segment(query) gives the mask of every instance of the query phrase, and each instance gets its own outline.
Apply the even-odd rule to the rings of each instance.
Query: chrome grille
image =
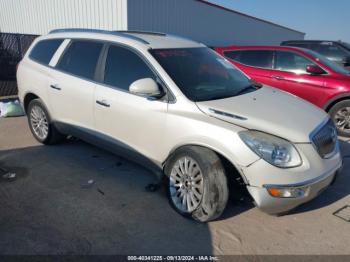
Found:
[[[321,157],[324,158],[329,158],[335,152],[337,145],[338,142],[337,133],[335,126],[331,119],[329,119],[326,123],[315,130],[311,136],[311,140],[316,149]]]

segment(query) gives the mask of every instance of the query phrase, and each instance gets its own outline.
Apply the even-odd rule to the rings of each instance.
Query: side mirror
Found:
[[[147,97],[151,97],[160,98],[163,94],[162,90],[160,89],[158,84],[151,78],[143,78],[145,79],[141,79],[137,80],[130,85],[129,89],[130,93],[132,93],[138,95]]]
[[[306,66],[306,72],[311,74],[314,75],[320,75],[325,73],[325,71],[320,67],[316,65],[310,65]]]

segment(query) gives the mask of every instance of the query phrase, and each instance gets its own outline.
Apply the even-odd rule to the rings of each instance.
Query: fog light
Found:
[[[304,186],[306,187],[293,187],[289,188],[285,187],[268,187],[267,190],[271,196],[275,197],[284,198],[293,198],[304,197],[308,195],[310,190],[310,187],[308,186]]]

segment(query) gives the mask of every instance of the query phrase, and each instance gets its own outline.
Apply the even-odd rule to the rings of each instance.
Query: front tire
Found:
[[[350,100],[344,100],[337,103],[330,109],[329,114],[334,122],[337,129],[339,135],[347,137],[350,137]]]
[[[61,142],[65,138],[56,128],[51,121],[49,114],[41,99],[34,99],[29,103],[27,111],[28,122],[31,131],[36,140],[46,145],[50,145],[55,144]]]
[[[229,193],[225,171],[221,161],[216,153],[206,148],[193,146],[188,146],[177,150],[170,158],[167,162],[165,169],[167,177],[167,191],[170,204],[177,212],[186,217],[191,217],[196,220],[202,222],[207,222],[218,218],[223,212],[227,204]]]

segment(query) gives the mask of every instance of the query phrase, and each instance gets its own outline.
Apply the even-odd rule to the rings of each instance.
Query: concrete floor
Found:
[[[0,254],[166,254],[313,254],[350,254],[350,224],[331,214],[345,205],[350,205],[350,142],[342,142],[345,167],[335,184],[313,201],[300,207],[291,214],[281,217],[275,217],[264,214],[248,202],[230,202],[221,220],[205,224],[200,224],[179,216],[168,204],[164,189],[154,193],[146,192],[145,186],[153,180],[153,175],[142,167],[80,141],[70,141],[57,146],[42,146],[34,140],[27,126],[26,118],[0,119],[0,166],[17,173],[18,178],[15,182],[0,181]],[[90,188],[81,187],[92,178],[95,182]]]

